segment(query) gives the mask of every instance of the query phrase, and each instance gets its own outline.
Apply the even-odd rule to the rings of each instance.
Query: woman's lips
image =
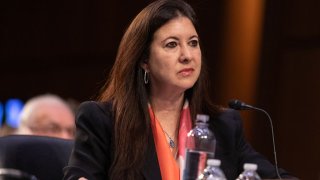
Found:
[[[191,75],[194,70],[193,68],[187,68],[180,70],[179,73],[180,74],[185,77],[186,76],[187,76]]]

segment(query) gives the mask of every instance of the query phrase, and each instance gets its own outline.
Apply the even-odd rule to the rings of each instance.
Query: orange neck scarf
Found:
[[[178,142],[178,147],[179,167],[175,159],[172,155],[170,148],[163,130],[158,120],[157,120],[151,107],[149,104],[149,112],[151,121],[151,125],[157,154],[162,179],[167,180],[179,180],[182,175],[182,171],[184,166],[185,152],[185,144],[187,133],[191,130],[192,124],[190,112],[189,105],[188,101],[186,100],[182,109],[180,117],[179,129]]]

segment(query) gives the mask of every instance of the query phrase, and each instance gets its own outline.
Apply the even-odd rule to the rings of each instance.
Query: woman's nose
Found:
[[[190,62],[192,58],[192,54],[191,51],[187,45],[183,46],[181,46],[180,59],[179,57],[180,62],[185,64]]]

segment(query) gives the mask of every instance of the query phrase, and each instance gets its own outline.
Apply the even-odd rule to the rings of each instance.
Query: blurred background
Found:
[[[320,120],[319,115],[320,103],[320,0],[312,0],[188,0],[198,14],[203,52],[207,60],[212,84],[212,97],[216,103],[226,106],[230,99],[238,99],[264,109],[269,112],[273,120],[278,160],[278,164],[301,179],[320,180]],[[44,93],[52,93],[57,94],[76,106],[83,101],[94,99],[105,80],[113,64],[121,37],[128,24],[139,11],[152,0],[128,1],[121,0],[97,1],[71,0],[67,1],[57,0],[35,0],[31,1],[19,0],[1,0],[0,6],[0,124],[8,124],[10,118],[5,109],[14,101],[19,102],[10,111],[18,111],[25,101],[34,96]],[[242,113],[246,136],[251,144],[274,163],[270,124],[266,116],[259,112],[246,111]]]

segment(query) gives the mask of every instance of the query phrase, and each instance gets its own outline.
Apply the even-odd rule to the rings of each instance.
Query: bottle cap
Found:
[[[253,171],[257,170],[257,164],[249,163],[245,163],[243,167],[244,167],[244,170],[255,170]]]
[[[220,160],[216,159],[208,159],[207,161],[207,165],[214,166],[220,166],[221,162]]]
[[[196,116],[197,122],[200,122],[207,123],[209,119],[209,116],[204,114],[199,114]]]

